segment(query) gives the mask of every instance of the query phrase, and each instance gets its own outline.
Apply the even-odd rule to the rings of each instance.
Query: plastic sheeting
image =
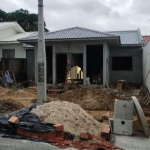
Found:
[[[29,106],[14,112],[7,116],[1,117],[0,118],[0,133],[5,133],[10,134],[8,135],[15,134],[16,132],[16,127],[17,127],[28,130],[33,131],[40,132],[44,132],[48,131],[53,130],[53,124],[42,124],[40,121],[39,117],[32,113],[30,113],[31,110],[36,107],[36,104]],[[15,124],[9,123],[8,121],[11,116],[15,116],[19,118],[19,123]]]
[[[3,133],[3,136],[7,137],[20,138],[22,137],[20,136],[18,136],[16,130],[17,127],[30,131],[39,132],[39,133],[43,132],[52,131],[54,130],[53,126],[54,125],[50,123],[46,124],[41,123],[39,117],[36,115],[32,113],[30,113],[31,110],[37,106],[37,104],[33,104],[33,105],[26,107],[22,109],[16,111],[6,116],[2,117],[0,117],[0,133]],[[16,124],[10,123],[8,121],[11,116],[15,116],[19,118],[19,123]],[[67,138],[71,140],[75,139],[74,138],[74,135],[68,132],[65,132]],[[28,138],[26,139],[30,139],[32,138]],[[23,136],[22,138],[24,138]]]

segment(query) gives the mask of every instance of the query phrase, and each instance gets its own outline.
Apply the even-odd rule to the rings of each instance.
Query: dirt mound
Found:
[[[48,123],[52,123],[56,124],[60,123],[64,125],[64,129],[78,136],[83,132],[87,132],[91,134],[100,135],[101,128],[101,124],[84,111],[79,105],[65,101],[59,102],[61,101],[51,101],[53,102],[42,104],[44,105],[39,106],[31,111],[31,112],[36,114],[40,118],[41,122]]]
[[[116,97],[116,92],[115,94],[114,89],[107,89],[104,88],[100,89],[89,89],[91,90],[82,89],[70,90],[60,95],[50,95],[52,96],[48,97],[48,101],[59,101],[57,100],[63,101],[67,101],[72,102],[76,104],[79,104],[83,109],[88,110],[113,110],[114,101]]]
[[[30,105],[33,103],[35,103],[37,98],[36,89],[37,88],[33,87],[25,89],[11,89],[0,87],[0,98],[2,102],[2,111],[13,111]]]
[[[136,118],[133,122],[133,127],[134,131],[141,132],[143,131],[142,127],[138,119]],[[147,122],[150,129],[150,117],[146,117]]]
[[[5,111],[14,111],[20,109],[24,107],[24,105],[18,102],[8,99],[9,100],[3,100],[2,103],[2,110]]]

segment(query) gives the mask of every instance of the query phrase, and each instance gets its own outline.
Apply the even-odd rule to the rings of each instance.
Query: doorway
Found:
[[[87,45],[86,50],[87,48],[87,77],[90,77],[90,83],[93,84],[102,84],[103,82],[103,45]]]
[[[56,54],[56,79],[57,83],[64,83],[65,81],[66,72],[67,60],[67,54]]]

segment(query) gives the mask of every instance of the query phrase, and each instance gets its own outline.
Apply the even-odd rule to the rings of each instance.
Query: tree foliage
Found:
[[[38,15],[33,13],[30,14],[28,10],[24,10],[24,9],[17,10],[13,12],[9,13],[7,13],[0,9],[0,22],[13,21],[17,21],[18,23],[24,30],[29,32],[30,31],[38,31]],[[45,32],[46,32],[50,31],[46,28],[46,24],[44,21],[44,26]]]

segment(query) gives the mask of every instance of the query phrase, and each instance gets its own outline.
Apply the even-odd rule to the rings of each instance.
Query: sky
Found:
[[[47,27],[50,31],[54,31],[78,26],[78,27],[82,27],[95,30],[102,31],[112,31],[131,30],[135,30],[140,28],[142,35],[150,35],[150,0],[44,0],[44,16]],[[38,0],[0,0],[0,9],[6,12],[11,12],[21,8],[26,9],[31,13],[38,13]]]

